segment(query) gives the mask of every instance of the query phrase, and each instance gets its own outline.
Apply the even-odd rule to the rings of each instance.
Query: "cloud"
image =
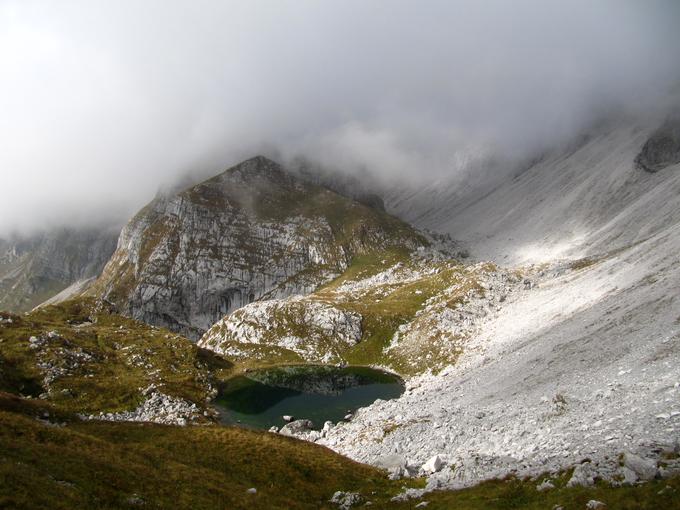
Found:
[[[423,179],[465,171],[470,162],[485,157],[525,155],[570,136],[610,110],[648,110],[679,80],[680,6],[676,1],[589,0],[445,1],[310,0],[212,1],[149,0],[138,2],[4,0],[0,5],[0,190],[0,233],[55,224],[121,220],[151,198],[158,188],[186,174],[209,175],[260,151],[277,151],[286,158],[303,155],[339,169],[365,168],[391,177],[408,176]]]

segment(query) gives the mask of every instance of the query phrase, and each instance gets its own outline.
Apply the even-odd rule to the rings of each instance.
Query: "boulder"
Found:
[[[590,463],[584,463],[576,466],[570,479],[567,483],[567,487],[578,487],[576,486],[588,487],[593,486],[595,482],[593,474],[593,469]]]
[[[624,466],[621,470],[621,474],[622,474],[624,479],[623,482],[624,484],[631,485],[637,482],[639,478],[635,472],[627,467]]]
[[[555,485],[549,480],[544,480],[542,483],[536,486],[536,490],[539,492],[542,492],[556,488],[555,487]]]
[[[421,468],[425,473],[431,474],[439,471],[443,466],[443,462],[439,455],[435,455],[422,465]]]
[[[348,510],[352,507],[360,504],[365,500],[359,493],[336,491],[331,498],[329,502],[337,505],[340,510]]]
[[[639,456],[627,452],[624,457],[624,466],[635,473],[641,480],[648,481],[654,479],[656,476],[658,471],[657,466],[655,461],[649,459],[645,459]]]
[[[287,424],[281,428],[279,433],[283,435],[291,436],[295,436],[299,434],[307,433],[313,429],[313,422],[309,420],[303,419],[295,420]]]
[[[589,510],[601,510],[606,508],[607,506],[606,504],[600,501],[596,500],[589,500],[587,504],[586,505],[586,509]]]
[[[652,173],[662,170],[667,167],[680,163],[680,111],[677,111],[670,115],[663,125],[656,130],[646,142],[635,159],[635,163],[637,167],[646,171]]]

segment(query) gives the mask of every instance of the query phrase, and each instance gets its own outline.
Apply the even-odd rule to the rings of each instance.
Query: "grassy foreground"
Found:
[[[49,405],[43,402],[23,399],[4,393],[0,395],[0,508],[32,509],[37,508],[65,509],[80,508],[107,509],[119,508],[200,509],[310,509],[337,508],[327,501],[336,490],[357,491],[376,508],[412,509],[425,500],[429,509],[550,509],[559,504],[566,510],[583,509],[592,498],[607,503],[609,509],[680,509],[680,479],[658,480],[636,487],[563,488],[569,473],[555,480],[557,488],[545,493],[536,492],[537,481],[520,480],[490,481],[466,490],[434,492],[405,502],[392,502],[391,498],[406,485],[417,486],[423,481],[388,481],[381,471],[349,460],[323,447],[274,434],[220,426],[175,427],[149,424],[69,422],[62,426],[39,421]],[[254,495],[248,492],[250,487],[258,489]],[[65,417],[51,415],[56,422]]]
[[[327,501],[335,490],[379,491],[385,496],[399,488],[389,483],[380,471],[354,462],[319,446],[268,433],[221,426],[174,427],[149,424],[72,422],[64,426],[51,425],[37,420],[48,407],[43,403],[37,403],[2,394],[0,400],[0,508],[192,508],[197,509],[228,508],[329,508]],[[254,495],[246,492],[251,487],[258,489]]]

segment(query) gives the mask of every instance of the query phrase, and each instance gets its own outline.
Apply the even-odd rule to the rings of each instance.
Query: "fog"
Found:
[[[380,1],[362,0],[132,1],[0,0],[0,235],[58,224],[87,224],[124,219],[153,197],[157,190],[187,176],[207,176],[257,153],[274,154],[286,161],[302,156],[339,171],[365,169],[390,179],[432,179],[467,171],[480,159],[525,157],[565,140],[612,111],[634,115],[662,106],[680,77],[680,1],[599,0]]]

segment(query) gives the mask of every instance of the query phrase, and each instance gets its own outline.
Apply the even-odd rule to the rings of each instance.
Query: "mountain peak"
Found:
[[[242,181],[249,182],[256,181],[262,179],[275,182],[281,182],[284,180],[295,180],[293,176],[279,163],[261,155],[257,155],[241,162],[224,171],[221,176],[228,178],[235,177]]]
[[[307,182],[286,171],[281,165],[263,156],[256,156],[178,194],[153,203],[141,210],[122,231],[117,249],[91,293],[104,298],[117,305],[124,314],[151,324],[167,327],[196,339],[224,315],[255,300],[273,296],[284,297],[293,294],[305,294],[344,270],[355,255],[396,247],[412,251],[426,242],[414,229],[395,218],[322,187]]]

